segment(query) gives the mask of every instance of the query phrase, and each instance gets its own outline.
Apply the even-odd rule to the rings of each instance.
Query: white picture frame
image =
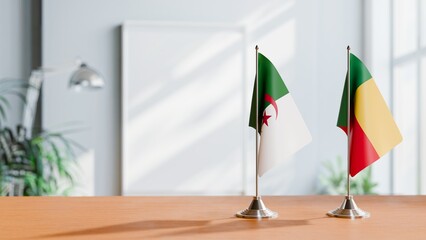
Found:
[[[122,183],[122,195],[239,195],[244,193],[245,181],[248,112],[247,91],[252,82],[247,79],[246,68],[246,36],[244,27],[222,24],[196,23],[134,22],[125,22],[122,26],[122,83],[121,88]]]

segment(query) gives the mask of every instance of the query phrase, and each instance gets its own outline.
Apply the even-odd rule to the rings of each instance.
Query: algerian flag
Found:
[[[258,85],[259,89],[258,94],[259,98],[258,105],[258,130],[261,137],[258,156],[259,166],[259,176],[261,176],[267,171],[273,167],[280,161],[289,157],[311,141],[311,136],[299,111],[292,97],[275,67],[266,57],[258,52]],[[253,93],[252,101],[249,125],[256,129],[256,82]]]

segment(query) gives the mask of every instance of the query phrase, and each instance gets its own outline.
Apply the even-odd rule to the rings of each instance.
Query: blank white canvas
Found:
[[[243,190],[243,176],[244,128],[248,128],[244,99],[244,91],[246,87],[245,78],[244,32],[240,28],[220,25],[149,23],[130,22],[124,24],[122,28],[122,169],[122,195],[214,195],[241,194]]]

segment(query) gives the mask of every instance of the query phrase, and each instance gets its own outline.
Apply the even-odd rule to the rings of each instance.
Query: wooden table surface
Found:
[[[313,196],[263,197],[265,204],[271,209],[279,213],[279,217],[271,220],[252,220],[235,218],[233,214],[249,205],[252,197],[184,197],[13,197],[0,197],[0,239],[164,239],[316,239],[352,239],[356,240],[377,239],[426,239],[426,196],[355,196],[358,206],[371,213],[371,217],[367,219],[354,220],[331,218],[324,215],[327,211],[337,207],[343,201],[343,196]]]

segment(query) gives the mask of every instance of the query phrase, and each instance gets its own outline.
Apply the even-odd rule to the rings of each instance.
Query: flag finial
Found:
[[[259,48],[257,44],[255,47],[255,50],[258,50]]]
[[[351,50],[350,46],[348,44],[347,49],[348,51]]]

